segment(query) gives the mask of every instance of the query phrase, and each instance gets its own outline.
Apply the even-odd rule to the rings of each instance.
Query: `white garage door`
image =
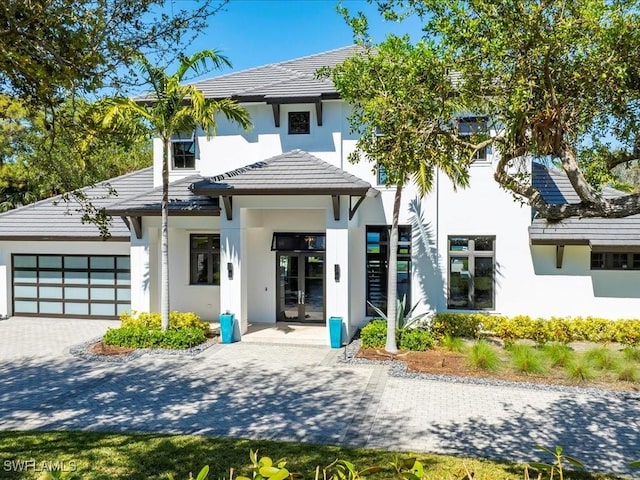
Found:
[[[12,258],[13,284],[13,311],[15,315],[65,316],[78,317],[115,318],[119,314],[130,309],[130,267],[129,256],[84,255],[14,254]]]

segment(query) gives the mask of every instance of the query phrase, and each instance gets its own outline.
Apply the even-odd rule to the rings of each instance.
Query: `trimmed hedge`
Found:
[[[534,318],[524,315],[509,317],[476,313],[459,313],[443,312],[435,314],[432,324],[433,335],[438,339],[448,335],[456,337],[477,338],[483,332],[489,332],[507,343],[512,343],[517,340],[526,339],[542,344],[553,341],[564,343],[575,341],[588,341],[598,343],[618,342],[625,345],[640,346],[640,319],[626,319],[614,320],[592,317],[581,317],[569,318],[553,317],[549,319]]]
[[[433,336],[430,331],[420,328],[396,329],[396,342],[401,350],[423,351],[431,349],[435,343]],[[361,342],[362,348],[384,348],[386,344],[386,334],[387,330],[386,321],[382,319],[373,319],[361,330]]]
[[[150,348],[183,349],[193,347],[206,341],[206,337],[203,331],[198,328],[188,327],[177,329],[171,329],[164,331],[138,326],[124,326],[116,329],[109,329],[103,337],[102,342],[108,345],[114,345],[133,348]]]
[[[121,327],[138,327],[156,330],[161,330],[161,314],[158,312],[134,312],[128,313],[124,313],[120,315]],[[211,332],[209,323],[202,321],[198,315],[192,312],[187,312],[171,311],[169,317],[169,329],[173,330],[177,330],[185,328],[193,328],[201,330],[205,335]]]

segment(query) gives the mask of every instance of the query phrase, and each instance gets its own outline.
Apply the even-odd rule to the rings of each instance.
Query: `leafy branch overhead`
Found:
[[[429,69],[425,76],[411,74],[400,64],[401,76],[391,78],[389,103],[397,102],[398,108],[389,110],[389,117],[375,119],[383,130],[391,125],[395,133],[406,134],[403,145],[412,148],[422,142],[434,144],[435,157],[447,155],[457,159],[452,170],[463,179],[469,164],[467,156],[453,153],[453,137],[437,132],[440,127],[454,134],[455,122],[434,125],[430,107],[424,108],[424,93],[441,87],[441,94],[453,95],[463,112],[480,113],[495,122],[484,131],[498,156],[495,179],[502,186],[528,202],[541,216],[555,221],[574,216],[622,217],[640,213],[640,193],[605,199],[595,181],[608,181],[617,177],[612,171],[622,165],[637,165],[640,158],[640,138],[638,134],[640,111],[640,22],[638,0],[533,1],[529,0],[397,0],[377,3],[385,17],[395,19],[414,14],[423,18],[426,42],[414,47],[421,59],[413,61],[421,69]],[[525,161],[531,158],[562,166],[580,200],[577,204],[550,205],[532,185]],[[398,58],[388,46],[400,40],[389,39],[378,47],[381,78]],[[432,83],[434,73],[444,66],[455,73],[455,86],[442,81]],[[405,129],[395,129],[400,117],[394,117],[401,106],[407,109],[402,119],[409,126]],[[351,24],[362,28],[362,17],[353,17],[360,21]],[[443,95],[443,113],[450,113]],[[373,119],[364,117],[359,119],[366,125]],[[405,162],[401,154],[398,164]]]

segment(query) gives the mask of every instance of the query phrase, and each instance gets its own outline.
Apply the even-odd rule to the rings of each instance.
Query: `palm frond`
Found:
[[[227,57],[222,55],[216,50],[208,49],[196,53],[190,56],[186,56],[182,58],[174,76],[180,81],[189,70],[193,71],[197,75],[207,69],[209,60],[217,70],[218,69],[223,66],[232,66],[230,61]]]

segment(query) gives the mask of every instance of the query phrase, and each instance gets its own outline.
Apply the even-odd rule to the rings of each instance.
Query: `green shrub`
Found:
[[[614,335],[617,342],[627,345],[634,346],[640,346],[640,320],[636,319],[622,319],[615,321],[614,327]]]
[[[618,369],[619,363],[616,353],[604,346],[593,348],[585,352],[585,358],[596,368],[602,370],[608,370],[612,371]]]
[[[386,321],[381,319],[372,319],[361,331],[361,342],[362,348],[383,348],[386,344],[386,336],[387,328]]]
[[[632,362],[640,362],[640,348],[628,346],[622,349],[622,354],[625,359]]]
[[[425,351],[433,348],[434,342],[433,336],[428,330],[417,328],[413,329],[409,328],[401,331],[399,347],[401,349],[413,351]]]
[[[588,361],[584,357],[580,357],[573,361],[568,363],[564,368],[567,375],[569,379],[580,382],[586,381],[594,378],[595,375]]]
[[[497,352],[495,348],[487,342],[483,340],[480,340],[473,345],[470,350],[468,359],[471,365],[476,368],[489,371],[494,371],[498,369],[500,365],[500,360]]]
[[[447,335],[454,337],[473,338],[477,338],[480,331],[484,328],[487,321],[490,321],[491,316],[480,313],[462,313],[440,312],[435,314],[431,326],[434,337],[441,338]]]
[[[558,343],[552,343],[544,346],[542,351],[546,358],[548,358],[551,363],[551,366],[556,367],[562,367],[566,366],[569,362],[574,361],[575,357],[575,353],[571,348],[566,345]]]
[[[545,363],[540,353],[530,346],[524,345],[514,345],[508,349],[511,356],[511,361],[515,370],[522,373],[533,374],[544,374],[547,370]]]
[[[440,339],[440,345],[446,349],[452,352],[464,352],[465,348],[464,340],[459,337],[454,337],[450,335],[446,335]]]
[[[157,330],[161,329],[161,314],[158,312],[133,312],[129,313],[124,313],[120,315],[121,325],[124,327],[139,327]],[[169,317],[169,329],[173,330],[177,330],[185,328],[195,328],[201,330],[206,336],[210,331],[210,324],[201,320],[199,316],[192,312],[185,312],[171,311]]]
[[[631,362],[627,361],[620,365],[617,371],[617,379],[621,381],[636,382],[640,381],[640,369],[636,363]]]
[[[187,327],[179,329],[171,329],[164,332],[158,329],[153,329],[134,325],[130,325],[114,329],[109,329],[103,337],[103,342],[108,345],[114,345],[133,348],[152,348],[183,349],[193,347],[206,341],[206,337],[203,331],[199,328]]]

